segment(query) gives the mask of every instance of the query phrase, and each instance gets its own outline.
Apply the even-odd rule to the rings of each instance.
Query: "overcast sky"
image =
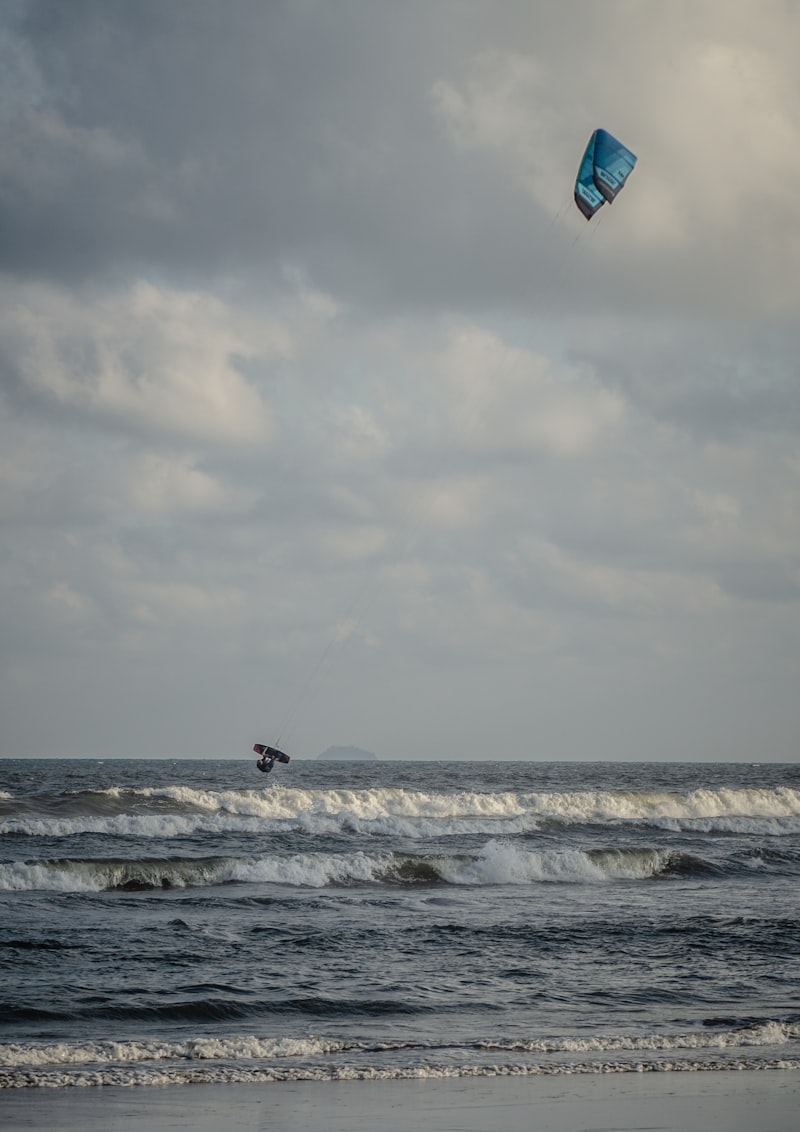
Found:
[[[0,0],[0,756],[247,757],[253,741],[278,742],[299,759],[347,743],[388,758],[637,759],[797,761],[800,748],[800,7],[792,0],[569,0],[535,5],[522,0]],[[588,225],[571,200],[584,144],[598,125],[618,136],[640,159],[623,192]]]

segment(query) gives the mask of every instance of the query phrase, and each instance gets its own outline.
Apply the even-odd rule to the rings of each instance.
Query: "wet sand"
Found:
[[[198,1085],[137,1088],[103,1087],[5,1090],[0,1101],[0,1126],[7,1132],[46,1130],[53,1132],[220,1132],[405,1132],[595,1132],[796,1132],[800,1102],[800,1073],[793,1071],[733,1072],[661,1073],[585,1076],[434,1079],[406,1081],[291,1083],[283,1082],[258,1085]]]

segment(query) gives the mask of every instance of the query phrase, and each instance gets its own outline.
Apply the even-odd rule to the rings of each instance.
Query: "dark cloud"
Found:
[[[573,357],[590,365],[606,386],[620,391],[630,403],[648,415],[686,430],[700,439],[735,441],[757,434],[795,434],[800,424],[800,337],[794,328],[774,327],[768,336],[748,325],[742,328],[700,326],[697,319],[688,324],[676,322],[651,329],[649,334],[627,328],[599,346],[577,346]]]
[[[60,5],[32,3],[20,29],[42,76],[46,95],[38,107],[22,106],[11,126],[27,139],[8,160],[6,201],[13,214],[2,259],[18,272],[85,272],[153,262],[177,271],[223,271],[233,263],[258,269],[286,258],[326,257],[351,247],[356,261],[374,243],[373,256],[380,259],[381,245],[424,228],[431,210],[441,213],[442,185],[437,183],[436,139],[418,77],[419,52],[403,51],[409,24],[366,8],[354,24],[346,6],[235,3],[223,10],[217,4],[87,3]],[[424,19],[414,38],[417,47],[425,42]]]
[[[567,244],[540,236],[553,214],[536,203],[521,185],[510,182],[491,155],[453,150],[434,111],[433,86],[443,74],[459,73],[456,48],[466,40],[481,48],[481,20],[471,8],[421,4],[400,12],[389,6],[233,3],[222,10],[216,3],[179,4],[96,2],[56,5],[46,1],[28,5],[18,33],[42,81],[39,104],[18,103],[7,122],[4,203],[9,220],[0,252],[7,271],[56,279],[155,269],[186,277],[244,271],[267,278],[287,262],[302,265],[319,285],[360,300],[399,302],[423,310],[431,301],[453,306],[527,301],[551,292],[554,269]]]

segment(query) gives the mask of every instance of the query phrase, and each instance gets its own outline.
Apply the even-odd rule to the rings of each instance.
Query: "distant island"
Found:
[[[359,761],[377,761],[377,756],[373,753],[368,751],[354,746],[331,746],[318,756],[318,760]]]

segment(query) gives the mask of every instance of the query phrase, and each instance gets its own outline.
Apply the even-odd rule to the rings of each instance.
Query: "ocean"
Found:
[[[264,777],[252,758],[239,761],[0,761],[0,1085],[4,1088],[555,1074],[800,1069],[800,765],[471,762],[328,762],[296,758]]]

